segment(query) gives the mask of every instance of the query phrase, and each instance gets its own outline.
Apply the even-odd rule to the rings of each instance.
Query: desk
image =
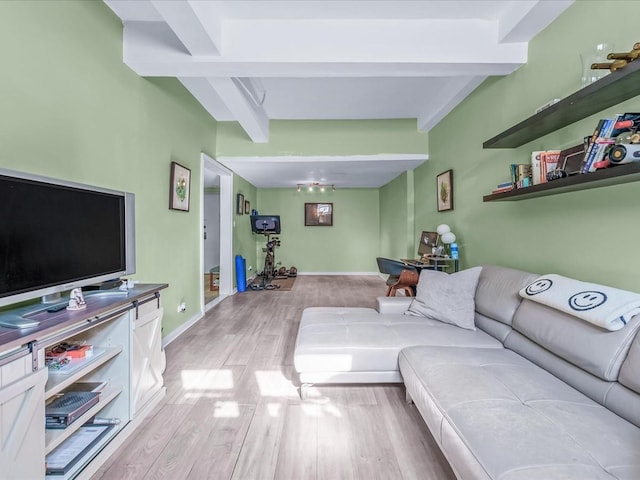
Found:
[[[428,257],[425,259],[400,259],[401,262],[414,267],[420,272],[423,268],[445,271],[452,266],[455,273],[459,271],[459,259],[455,259],[444,257]]]

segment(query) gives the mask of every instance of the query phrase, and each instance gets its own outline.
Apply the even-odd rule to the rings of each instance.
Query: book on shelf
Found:
[[[491,192],[492,194],[501,193],[513,190],[513,185],[509,184],[508,186],[500,187],[496,188]]]
[[[542,152],[540,158],[540,183],[547,183],[547,174],[552,171],[558,168],[558,163],[560,156],[560,150],[549,150]]]
[[[533,151],[531,155],[532,180],[533,185],[541,184],[541,155],[545,151]]]
[[[531,186],[531,179],[532,173],[531,164],[510,164],[511,177],[512,181],[515,188],[525,188]]]
[[[548,150],[544,151],[533,151],[531,155],[531,164],[532,184],[536,185],[547,182],[547,173],[557,168],[558,161],[560,154],[560,150]]]
[[[589,141],[580,173],[589,173],[596,171],[595,164],[603,160],[611,142],[612,136],[616,123],[625,116],[623,114],[619,114],[614,118],[600,119]]]

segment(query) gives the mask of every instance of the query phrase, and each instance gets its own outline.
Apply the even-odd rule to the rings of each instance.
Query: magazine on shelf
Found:
[[[60,445],[51,452],[46,458],[46,475],[64,475],[106,435],[115,425],[111,424],[86,424],[82,426]]]

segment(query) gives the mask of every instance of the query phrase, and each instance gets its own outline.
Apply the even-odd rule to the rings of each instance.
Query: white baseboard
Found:
[[[182,334],[186,331],[192,326],[204,317],[204,312],[198,312],[197,314],[162,338],[162,345],[163,349]]]

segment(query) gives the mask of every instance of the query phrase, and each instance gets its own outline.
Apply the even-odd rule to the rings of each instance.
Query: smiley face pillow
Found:
[[[583,282],[554,274],[549,274],[540,277],[520,290],[519,294],[523,298],[543,304],[587,321],[607,330],[614,331],[623,328],[631,318],[640,312],[640,294],[601,285]]]

